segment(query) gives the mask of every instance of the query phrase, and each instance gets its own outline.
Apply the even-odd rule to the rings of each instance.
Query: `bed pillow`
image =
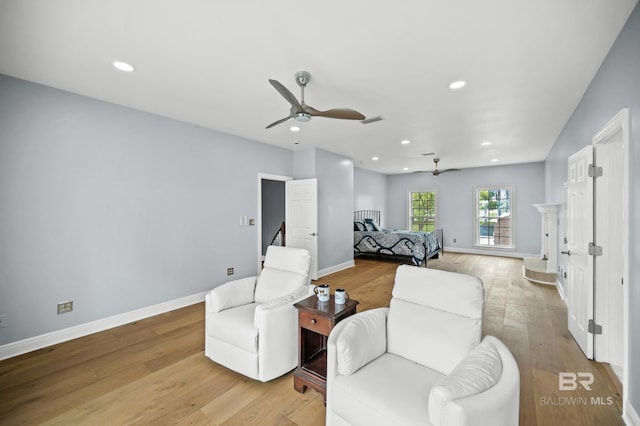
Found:
[[[367,230],[364,223],[359,221],[354,221],[354,231],[365,231]]]
[[[377,223],[370,218],[366,218],[364,224],[367,231],[380,231],[380,228]]]

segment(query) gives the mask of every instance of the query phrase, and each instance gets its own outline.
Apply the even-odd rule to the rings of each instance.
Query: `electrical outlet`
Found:
[[[3,328],[7,327],[7,322],[6,315],[0,315],[0,328]]]
[[[227,267],[227,275],[233,275],[234,273],[235,272],[233,267],[229,267],[228,269]]]
[[[455,238],[453,238],[453,243],[456,243],[457,241],[457,239]]]
[[[73,301],[65,301],[67,302],[62,302],[58,303],[57,308],[57,312],[58,314],[62,314],[67,313],[73,311]]]

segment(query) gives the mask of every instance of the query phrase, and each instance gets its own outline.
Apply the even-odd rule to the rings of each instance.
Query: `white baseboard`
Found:
[[[567,303],[566,299],[566,295],[563,287],[559,280],[557,280],[555,285],[556,285],[557,290],[562,300],[566,303]]]
[[[628,399],[624,398],[623,401],[623,420],[627,426],[640,426],[640,417],[633,407],[630,403]]]
[[[469,248],[444,247],[444,256],[448,252],[460,253],[471,254],[484,255],[504,257],[523,258],[528,257],[540,257],[539,253],[532,254],[528,253],[522,253],[505,250],[478,249]]]
[[[198,303],[203,301],[207,292],[204,292],[192,295],[109,317],[97,320],[60,330],[29,338],[19,341],[0,346],[0,360],[6,359],[29,352],[77,338],[126,324],[153,316]]]
[[[354,260],[350,260],[341,264],[335,265],[318,271],[318,277],[320,278],[324,276],[350,268],[355,266],[355,264]]]

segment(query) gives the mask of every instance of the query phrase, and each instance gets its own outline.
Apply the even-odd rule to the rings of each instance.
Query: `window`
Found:
[[[436,191],[430,191],[428,192],[410,192],[410,203],[409,230],[414,231],[427,232],[434,231],[436,226]]]
[[[476,223],[475,227],[476,237],[476,245],[485,247],[510,248],[514,246],[513,236],[514,224],[514,218],[512,214],[514,189],[510,186],[503,187],[478,188],[475,190],[476,208]]]

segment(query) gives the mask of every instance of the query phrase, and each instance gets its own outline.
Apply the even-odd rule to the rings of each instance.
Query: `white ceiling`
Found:
[[[355,0],[302,2],[291,0],[258,1],[166,0],[4,0],[0,1],[0,73],[290,149],[319,147],[353,158],[357,166],[389,174],[431,169],[433,163],[420,154],[434,151],[441,159],[440,168],[459,168],[542,161],[566,123],[638,0],[423,0],[385,1]],[[385,120],[366,125],[353,121],[318,118],[302,125],[299,133],[289,131],[291,121],[267,130],[264,126],[289,114],[289,105],[267,81],[277,79],[299,97],[294,75],[298,70],[307,70],[313,75],[305,94],[306,102],[319,110],[342,107],[355,109],[370,117],[381,115]],[[129,75],[110,66],[115,59],[133,63],[137,70]],[[448,88],[449,82],[462,79],[468,84],[455,92]],[[402,139],[412,140],[410,145],[400,145]]]

